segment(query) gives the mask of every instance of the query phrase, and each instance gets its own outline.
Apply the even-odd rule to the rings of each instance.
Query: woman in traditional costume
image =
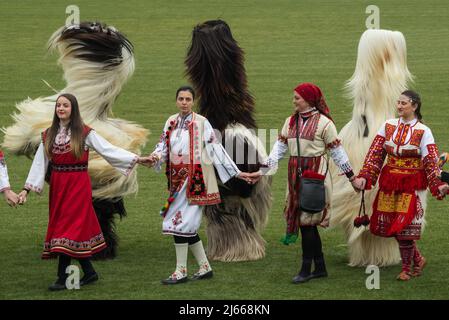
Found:
[[[163,217],[162,233],[174,236],[177,263],[175,271],[166,279],[162,280],[162,284],[175,284],[184,282],[188,280],[187,269],[187,259],[189,246],[198,263],[200,269],[192,276],[192,280],[206,279],[213,276],[213,272],[205,253],[202,242],[199,237],[198,232],[201,222],[203,206],[221,203],[221,201],[214,170],[214,166],[223,184],[234,176],[249,181],[248,174],[240,171],[215,136],[214,131],[208,120],[204,117],[192,111],[195,96],[193,88],[185,86],[178,89],[176,93],[176,103],[180,112],[168,118],[159,142],[150,157],[150,163],[159,171],[162,163],[166,163],[166,173],[168,180],[169,199],[160,212]]]
[[[52,126],[42,133],[42,140],[37,150],[27,179],[23,190],[19,195],[19,204],[25,203],[29,190],[42,194],[45,179],[49,182],[49,221],[42,258],[47,259],[59,256],[58,273],[57,281],[49,287],[50,291],[66,289],[65,283],[67,278],[66,269],[70,264],[72,258],[78,259],[85,275],[80,281],[81,286],[91,283],[99,279],[89,259],[92,255],[106,248],[106,244],[92,204],[92,194],[91,183],[88,171],[89,148],[93,149],[124,175],[129,175],[137,162],[142,162],[142,158],[132,153],[114,146],[100,136],[92,129],[84,124],[81,118],[76,98],[70,94],[62,94],[57,98]]]
[[[0,193],[4,194],[5,201],[11,206],[15,206],[18,202],[18,195],[12,191],[10,187],[8,174],[6,162],[5,161],[3,152],[0,149]]]
[[[328,277],[323,254],[321,241],[317,226],[328,227],[331,211],[330,195],[332,191],[332,187],[328,170],[328,150],[331,157],[336,164],[352,183],[355,178],[349,159],[338,138],[336,128],[330,115],[330,111],[321,92],[320,88],[311,83],[302,83],[295,88],[293,94],[294,114],[287,118],[280,134],[265,164],[269,170],[262,170],[262,174],[267,174],[277,167],[277,163],[289,150],[290,156],[288,167],[288,184],[286,204],[284,212],[287,223],[286,235],[282,241],[287,245],[296,241],[300,229],[301,231],[303,256],[301,270],[293,279],[293,283],[302,283],[314,278]],[[324,181],[325,189],[325,209],[317,213],[311,213],[301,210],[298,197],[301,192],[300,183],[301,178],[313,178]],[[316,269],[311,273],[312,261]],[[298,142],[300,151],[298,160]]]
[[[395,237],[398,242],[402,263],[402,270],[396,279],[404,281],[410,280],[411,276],[420,276],[427,260],[421,255],[415,241],[420,239],[422,226],[424,222],[424,209],[426,205],[427,188],[429,188],[432,195],[438,199],[443,199],[449,187],[439,179],[440,171],[438,167],[438,151],[431,130],[421,122],[422,118],[420,111],[421,105],[421,98],[415,91],[407,90],[402,93],[397,102],[397,107],[399,118],[387,120],[378,132],[367,154],[362,168],[355,182],[359,189],[371,189],[379,178],[379,188],[373,206],[373,212],[370,219],[370,230],[372,234],[383,237]],[[387,161],[384,167],[385,156]],[[411,268],[413,261],[413,271]]]

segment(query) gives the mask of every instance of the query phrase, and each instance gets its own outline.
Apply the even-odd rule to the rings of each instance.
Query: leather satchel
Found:
[[[300,114],[299,113],[296,122],[297,127],[296,140],[297,144],[298,162],[298,172],[297,176],[299,180],[300,185],[298,199],[300,210],[312,214],[319,213],[324,210],[326,205],[325,192],[324,179],[327,173],[328,165],[323,179],[308,177],[304,177],[302,173],[300,159],[299,129],[298,122]]]

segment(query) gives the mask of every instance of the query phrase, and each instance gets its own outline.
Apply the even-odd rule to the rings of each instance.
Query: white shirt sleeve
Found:
[[[99,135],[92,129],[87,136],[85,142],[88,147],[91,148],[99,154],[112,166],[125,175],[129,175],[137,162],[138,158],[136,154],[115,146],[110,143],[105,139]]]
[[[8,189],[10,189],[9,176],[8,178],[7,166],[5,161],[3,157],[0,160],[0,192],[2,192]]]
[[[49,161],[47,156],[45,152],[44,144],[41,142],[34,157],[27,179],[26,178],[25,188],[34,191],[39,194],[42,193],[45,181],[45,177]]]
[[[159,141],[156,145],[155,149],[154,150],[151,154],[153,155],[157,155],[159,159],[159,161],[155,164],[153,168],[154,168],[156,172],[160,172],[162,164],[166,162],[167,160],[167,155],[168,151],[166,139],[166,131],[167,133],[169,122],[168,124],[168,120],[165,125]]]
[[[286,154],[288,150],[288,144],[278,139],[275,143],[270,153],[270,154],[266,160],[263,164],[264,165],[268,167],[262,167],[261,170],[262,174],[266,175],[270,175],[275,173],[277,171],[278,167],[278,163]]]
[[[330,155],[334,162],[344,174],[346,174],[354,170],[352,168],[348,156],[342,145],[339,145],[332,148],[330,148]]]
[[[221,181],[225,183],[232,178],[237,175],[241,173],[237,166],[234,162],[230,157],[220,142],[216,138],[214,131],[210,123],[206,120],[204,124],[204,140],[206,148],[207,153],[212,161],[217,171]]]
[[[386,123],[385,121],[379,129],[377,133],[377,135],[381,136],[385,138],[386,136],[385,129],[387,121]]]
[[[429,154],[429,152],[427,146],[433,144],[435,144],[435,141],[432,133],[430,129],[426,128],[422,137],[420,147],[421,151],[421,155],[423,159]]]

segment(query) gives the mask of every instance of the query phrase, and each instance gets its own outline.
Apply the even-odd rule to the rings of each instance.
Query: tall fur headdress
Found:
[[[352,119],[339,131],[339,136],[346,151],[355,172],[360,170],[370,146],[379,129],[387,119],[395,118],[396,114],[395,102],[399,96],[408,86],[412,81],[413,77],[407,66],[407,57],[406,42],[403,34],[397,31],[371,29],[365,31],[360,39],[355,70],[352,76],[347,82],[345,87],[348,97],[352,100],[353,108]],[[400,261],[399,251],[396,240],[392,238],[383,238],[372,235],[369,231],[362,228],[354,228],[353,222],[360,205],[360,198],[354,196],[354,192],[346,177],[342,176],[335,165],[331,163],[330,168],[333,184],[332,201],[333,211],[331,217],[331,225],[340,225],[345,231],[348,242],[349,256],[349,266],[364,266],[372,264],[380,266],[386,266],[395,264]],[[377,188],[365,194],[365,202],[367,206],[367,214],[371,214],[372,208]],[[425,199],[421,198],[422,204],[425,205]]]
[[[80,113],[85,124],[89,125],[112,144],[139,154],[147,140],[148,130],[135,123],[122,119],[112,117],[112,108],[123,86],[132,75],[135,67],[132,44],[123,34],[113,27],[97,22],[84,22],[79,25],[63,26],[53,33],[48,42],[49,51],[57,50],[60,56],[58,62],[64,72],[65,88],[58,90],[56,94],[50,96],[24,100],[16,105],[19,112],[13,114],[14,124],[7,128],[2,129],[5,133],[4,141],[2,145],[11,152],[19,154],[33,155],[41,139],[41,132],[50,126],[54,114],[56,98],[63,92],[70,93],[76,96],[80,106]],[[95,152],[90,152],[89,173],[92,180],[93,196],[98,199],[120,197],[137,191],[137,180],[135,171],[128,177],[123,176]]]
[[[192,41],[185,60],[186,68],[186,74],[195,88],[199,102],[199,113],[205,116],[216,129],[223,131],[227,126],[238,122],[250,129],[256,128],[256,123],[254,117],[254,99],[248,90],[246,74],[244,66],[244,52],[233,37],[227,22],[220,20],[211,20],[197,25],[194,29],[192,35]]]

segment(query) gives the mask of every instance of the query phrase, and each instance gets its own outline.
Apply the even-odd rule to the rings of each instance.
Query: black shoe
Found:
[[[80,286],[83,286],[94,282],[98,280],[99,278],[97,273],[95,273],[88,275],[84,275],[83,277],[80,281]]]
[[[311,277],[313,278],[317,278],[328,277],[328,273],[326,271],[318,272],[314,272],[316,271],[312,272]]]
[[[183,283],[187,281],[188,281],[188,277],[186,276],[180,279],[172,278],[170,277],[166,279],[161,280],[161,283],[167,285],[171,285],[176,284]]]
[[[48,289],[51,291],[59,291],[67,289],[65,284],[65,280],[63,281],[58,279],[55,283],[49,286]]]
[[[303,283],[307,282],[308,281],[313,278],[312,275],[313,274],[310,274],[306,276],[304,276],[300,274],[297,274],[292,280],[292,282],[296,284]]]
[[[315,265],[315,269],[312,273],[312,277],[315,278],[327,277],[328,276],[326,268],[326,266],[323,254],[321,253],[320,255],[315,257],[314,259]]]
[[[212,278],[213,276],[213,271],[211,270],[203,274],[195,273],[191,278],[191,280],[198,280]]]

